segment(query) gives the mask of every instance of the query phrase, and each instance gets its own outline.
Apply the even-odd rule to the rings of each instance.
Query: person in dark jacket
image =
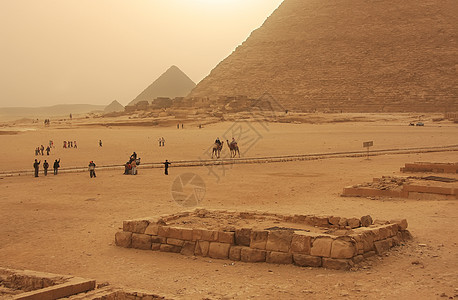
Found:
[[[46,176],[47,176],[47,172],[49,165],[49,163],[45,160],[43,164],[44,174]]]
[[[96,166],[94,162],[92,161],[90,161],[89,166],[90,178],[94,177],[94,178],[96,177],[95,168]]]
[[[42,161],[37,161],[37,159],[35,159],[35,161],[33,165],[34,169],[34,173],[35,177],[38,177],[39,165],[41,162]]]
[[[170,164],[171,166],[171,163],[166,160],[163,164],[165,165],[165,169],[164,172],[165,170],[165,175],[168,175],[168,168]]]
[[[58,173],[58,169],[60,166],[60,159],[58,160],[56,159],[53,165],[54,173],[54,175],[57,175]]]

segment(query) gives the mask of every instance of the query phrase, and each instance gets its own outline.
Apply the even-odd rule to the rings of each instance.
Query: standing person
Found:
[[[49,156],[50,151],[50,147],[49,146],[46,148],[47,156]]]
[[[63,148],[67,148],[67,142],[65,141],[63,141]]]
[[[44,174],[44,176],[47,176],[47,172],[49,165],[49,163],[45,160],[43,164]]]
[[[95,168],[96,166],[94,162],[92,161],[90,161],[89,166],[90,178],[94,177],[94,178],[96,177]]]
[[[42,157],[44,154],[44,147],[45,146],[41,145],[40,150]]]
[[[136,175],[137,173],[137,165],[136,160],[133,160],[131,163],[131,165],[132,175]]]
[[[34,169],[34,173],[35,177],[38,177],[39,165],[41,162],[42,161],[37,161],[37,159],[35,159],[35,161],[33,165]]]
[[[58,173],[58,169],[60,166],[60,159],[58,160],[56,159],[53,165],[54,175],[57,175]]]
[[[164,168],[165,175],[168,175],[168,169],[170,164],[171,166],[171,163],[167,160],[163,163],[165,166],[165,170]]]
[[[99,147],[102,147],[102,140],[99,140]]]
[[[160,138],[158,139],[159,147],[161,147],[162,143],[162,139]]]
[[[177,129],[179,129],[180,125],[181,124],[177,124]]]
[[[77,149],[77,144],[75,140],[73,144],[75,149],[76,147]]]
[[[165,145],[165,140],[162,136],[161,140],[163,148]]]
[[[184,125],[182,122],[181,127],[183,130]]]

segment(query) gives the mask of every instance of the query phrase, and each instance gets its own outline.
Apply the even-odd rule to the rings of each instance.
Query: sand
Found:
[[[214,170],[218,176],[210,173],[207,167],[174,168],[173,160],[205,158],[214,139],[233,128],[234,122],[209,124],[200,129],[193,123],[185,123],[184,129],[176,129],[176,124],[157,127],[84,125],[95,121],[91,119],[80,119],[73,122],[45,127],[38,125],[23,125],[34,130],[0,135],[2,161],[0,171],[32,169],[35,147],[53,140],[56,146],[49,157],[39,157],[51,161],[61,157],[62,167],[86,166],[91,159],[98,165],[125,163],[131,153],[135,150],[144,162],[157,162],[168,159],[173,162],[168,176],[163,175],[163,169],[140,169],[138,176],[123,176],[121,170],[96,170],[98,178],[90,179],[88,172],[34,177],[30,176],[0,177],[0,266],[80,276],[124,287],[174,295],[185,299],[333,299],[344,296],[349,299],[433,299],[443,295],[458,296],[458,228],[456,224],[458,213],[457,200],[434,201],[399,199],[375,199],[340,197],[343,187],[368,181],[386,175],[402,175],[399,170],[405,163],[419,161],[458,162],[457,152],[420,153],[376,156],[368,160],[364,158],[343,158],[281,163],[236,165]],[[364,266],[349,272],[321,269],[301,268],[293,265],[253,264],[198,257],[121,248],[114,245],[114,235],[122,226],[122,220],[179,212],[184,209],[172,200],[170,188],[176,176],[190,171],[202,177],[206,185],[206,194],[199,206],[213,209],[261,210],[282,213],[318,214],[357,217],[369,214],[375,219],[406,218],[414,238],[412,242],[385,255],[368,260]],[[363,150],[362,143],[373,139],[375,149],[439,146],[458,144],[458,125],[447,122],[427,123],[425,127],[408,127],[407,115],[390,115],[389,118],[375,118],[370,122],[303,124],[268,123],[267,129],[260,123],[236,123],[244,129],[252,126],[260,135],[254,144],[251,139],[240,141],[242,156],[280,155]],[[79,149],[62,149],[63,139],[77,141]],[[165,137],[166,146],[158,148],[158,137]],[[103,139],[103,147],[98,146],[98,139]]]

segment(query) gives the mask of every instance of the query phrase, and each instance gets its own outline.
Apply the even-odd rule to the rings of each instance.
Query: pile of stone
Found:
[[[284,215],[256,212],[234,212],[222,211],[218,213],[242,218],[255,220],[267,216],[274,216],[281,219],[290,225],[285,229],[280,228],[260,230],[251,227],[235,228],[229,231],[223,229],[191,228],[172,226],[167,223],[184,217],[197,216],[208,210],[197,209],[195,211],[149,219],[129,220],[123,222],[123,231],[116,233],[115,238],[116,245],[123,247],[183,254],[246,262],[263,262],[281,264],[293,264],[305,267],[323,267],[333,269],[350,269],[354,264],[362,261],[367,257],[382,253],[412,237],[407,230],[407,220],[381,221],[374,223],[370,216],[365,216],[361,218],[344,218],[332,216],[294,215]],[[295,224],[300,226],[304,224],[325,229],[347,229],[344,234],[315,232],[304,230],[294,230]]]
[[[353,188],[367,187],[375,189],[384,190],[402,190],[402,186],[409,183],[410,182],[409,178],[400,177],[384,176],[380,177],[382,178],[374,178],[372,182],[354,185]]]

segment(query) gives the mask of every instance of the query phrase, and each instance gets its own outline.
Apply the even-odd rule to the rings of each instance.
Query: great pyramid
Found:
[[[215,67],[207,77],[198,84],[188,97],[215,99],[224,97],[243,96],[256,99],[268,93],[286,109],[295,110],[322,110],[358,112],[407,111],[430,112],[458,111],[458,75],[458,0],[363,0],[341,1],[306,0],[285,0],[260,28],[252,32],[249,38],[228,57]]]
[[[171,98],[180,97],[185,97],[196,85],[189,77],[176,66],[172,66],[164,73],[150,85],[133,100],[127,105],[131,106],[141,101],[146,101],[150,102],[159,97]]]

